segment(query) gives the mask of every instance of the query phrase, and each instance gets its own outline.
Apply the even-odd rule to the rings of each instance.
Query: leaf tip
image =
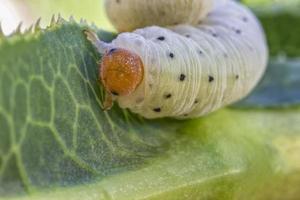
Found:
[[[57,20],[57,24],[63,24],[65,21],[59,12]]]
[[[93,22],[92,21],[91,26],[92,28],[97,29],[98,29],[97,25]]]
[[[76,23],[76,21],[73,15],[72,14],[69,18],[69,22],[74,23]]]
[[[80,20],[80,24],[84,25],[88,25],[87,20],[82,18]]]
[[[41,29],[40,25],[41,21],[41,16],[40,19],[39,17],[34,25],[34,31],[42,30]]]
[[[55,15],[54,13],[51,18],[50,26],[54,26],[56,24],[56,20]]]
[[[0,20],[0,38],[5,36],[2,28],[2,22]]]
[[[21,30],[23,22],[20,22],[14,32],[16,34],[21,34]]]

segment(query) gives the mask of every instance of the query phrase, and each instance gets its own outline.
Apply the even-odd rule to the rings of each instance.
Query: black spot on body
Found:
[[[198,52],[201,56],[203,53],[200,49]]]
[[[243,32],[239,29],[235,30],[236,34],[241,34]]]
[[[157,107],[159,108],[154,108],[153,111],[159,113],[157,112],[161,112],[161,108]]]
[[[161,16],[166,16],[166,12],[165,11],[161,11],[159,12]]]
[[[186,79],[186,75],[182,74],[181,74],[179,78],[180,81],[184,81]]]
[[[116,3],[121,3],[121,0],[116,0]]]
[[[168,93],[169,94],[165,94],[164,97],[166,99],[168,99],[172,97],[172,94]]]
[[[174,58],[174,54],[172,52],[171,54],[170,52],[169,57]]]
[[[164,41],[165,39],[165,37],[163,36],[161,36],[157,38],[157,40]]]
[[[111,91],[111,95],[112,94],[116,96],[119,96],[119,93],[115,91]]]
[[[209,76],[209,82],[213,82],[214,81],[214,77],[213,76]]]
[[[244,22],[248,22],[248,18],[247,17],[243,17],[242,19]]]
[[[199,102],[200,101],[196,99],[194,102],[194,104],[198,104]]]
[[[190,38],[190,35],[188,34],[186,35],[185,36],[185,37]]]
[[[216,33],[212,33],[213,38],[214,37],[218,37],[218,34]]]
[[[235,78],[238,79],[239,79],[239,75],[236,75]]]
[[[108,54],[111,54],[117,50],[116,48],[113,48],[109,50]]]

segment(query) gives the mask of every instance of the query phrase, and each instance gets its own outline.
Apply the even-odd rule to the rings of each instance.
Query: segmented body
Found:
[[[255,86],[262,76],[265,70],[268,56],[268,52],[264,34],[259,22],[249,9],[234,1],[230,1],[225,4],[215,7],[213,11],[197,25],[178,25],[165,28],[155,26],[143,28],[130,33],[122,33],[111,43],[111,47],[127,49],[139,55],[144,64],[144,79],[135,92],[127,96],[121,96],[116,99],[122,108],[126,108],[147,118],[171,117],[176,118],[191,118],[202,116],[239,100],[247,95]]]
[[[211,11],[215,0],[150,0],[146,1],[138,0],[105,0],[105,6],[109,18],[116,27],[118,31],[123,32],[128,31],[132,31],[138,28],[154,25],[161,26],[174,25],[186,23],[189,24],[197,24],[198,21],[206,17],[207,13]]]

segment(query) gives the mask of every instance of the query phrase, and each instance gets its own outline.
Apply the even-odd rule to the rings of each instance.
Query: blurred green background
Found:
[[[103,6],[103,0],[83,0],[85,1],[79,0],[50,0],[46,1],[36,0],[27,0],[29,8],[31,11],[33,18],[43,17],[46,24],[50,20],[52,15],[60,13],[64,17],[68,18],[72,15],[78,20],[81,18],[86,18],[89,22],[93,22],[102,27],[106,29],[113,29],[106,18]]]

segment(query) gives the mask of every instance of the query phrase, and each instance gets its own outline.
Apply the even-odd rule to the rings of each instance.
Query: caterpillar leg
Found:
[[[113,95],[108,91],[106,89],[105,98],[105,99],[103,103],[103,110],[106,111],[111,109],[113,105],[114,99]]]
[[[99,53],[104,54],[111,48],[109,44],[104,42],[99,39],[95,32],[94,32],[90,30],[85,30],[84,33],[89,41],[92,43],[99,52]]]

